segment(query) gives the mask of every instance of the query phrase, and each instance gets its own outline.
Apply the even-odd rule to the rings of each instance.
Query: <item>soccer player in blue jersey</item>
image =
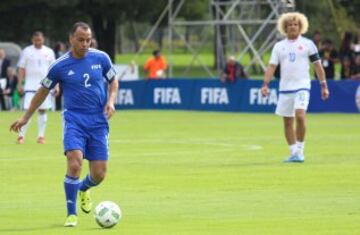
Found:
[[[63,114],[64,128],[63,138],[64,150],[67,160],[67,170],[64,181],[64,185],[67,207],[67,217],[64,226],[69,227],[73,227],[77,225],[77,215],[76,204],[78,191],[81,201],[81,209],[88,214],[91,210],[92,206],[89,192],[89,188],[97,185],[104,179],[107,167],[108,151],[108,135],[109,131],[108,120],[113,114],[115,110],[114,105],[115,100],[118,89],[118,83],[115,70],[108,55],[104,52],[90,48],[92,33],[90,27],[85,23],[79,22],[74,24],[71,30],[69,38],[72,47],[70,51],[55,61],[49,70],[47,77],[42,80],[42,87],[38,89],[36,94],[32,100],[29,108],[23,116],[11,125],[10,130],[18,132],[22,126],[27,123],[34,112],[46,98],[49,92],[55,85],[59,83],[63,89],[64,99],[64,110]],[[79,180],[82,166],[83,158],[88,159],[90,172],[83,180]],[[105,80],[108,84],[108,91],[104,84]]]

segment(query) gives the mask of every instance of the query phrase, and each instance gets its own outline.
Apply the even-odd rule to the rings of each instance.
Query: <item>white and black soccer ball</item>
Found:
[[[96,206],[95,211],[95,219],[96,221],[101,227],[106,228],[110,228],[115,226],[120,220],[122,216],[121,210],[119,206],[115,203],[110,201],[103,201]]]

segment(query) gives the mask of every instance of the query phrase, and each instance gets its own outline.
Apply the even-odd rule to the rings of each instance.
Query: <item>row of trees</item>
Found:
[[[115,45],[118,27],[126,23],[145,23],[152,24],[156,21],[169,0],[158,0],[154,1],[138,0],[26,0],[5,0],[0,2],[0,41],[13,41],[22,44],[28,43],[31,33],[35,30],[41,30],[45,32],[48,37],[57,40],[67,41],[68,35],[67,33],[73,23],[77,21],[81,21],[90,22],[93,28],[99,44],[100,48],[108,52],[112,59],[115,55]],[[311,20],[312,28],[318,28],[326,31],[326,33],[334,38],[338,36],[342,31],[356,27],[356,22],[360,22],[360,15],[356,13],[360,11],[360,1],[344,0],[305,1],[296,0],[297,9],[307,14]],[[210,0],[186,0],[182,10],[179,15],[186,19],[202,19],[208,17],[209,9],[208,5]],[[134,31],[132,39],[137,42],[139,37]],[[163,26],[167,24],[167,17],[164,17]],[[180,0],[173,0],[175,6]],[[231,1],[229,0],[215,0],[218,1]]]
[[[0,41],[12,41],[20,43],[24,43],[29,41],[29,36],[35,30],[41,30],[45,32],[48,37],[58,40],[66,41],[68,37],[67,33],[74,22],[79,21],[90,22],[97,38],[100,48],[108,52],[112,59],[114,58],[115,52],[116,28],[126,22],[145,22],[150,24],[154,23],[168,2],[168,0],[145,1],[143,0],[48,0],[29,0],[25,1],[19,0],[0,1]],[[207,13],[203,8],[209,2],[206,0],[198,1],[186,1],[184,8],[180,14],[186,17],[200,17]],[[162,25],[166,24],[167,18],[165,17]]]

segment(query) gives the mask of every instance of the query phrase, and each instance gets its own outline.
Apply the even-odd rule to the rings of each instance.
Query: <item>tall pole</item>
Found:
[[[168,30],[169,30],[168,37],[169,48],[168,61],[168,65],[169,69],[168,70],[168,77],[171,78],[173,77],[173,72],[172,53],[173,49],[172,42],[173,34],[172,30],[173,26],[173,14],[172,16],[173,10],[173,0],[169,0],[169,10],[168,19],[169,23]]]

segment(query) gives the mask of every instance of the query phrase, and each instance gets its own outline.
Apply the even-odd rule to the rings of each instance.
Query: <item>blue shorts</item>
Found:
[[[63,122],[64,132],[63,136],[64,152],[72,150],[78,150],[82,151],[84,158],[90,161],[99,160],[108,160],[109,151],[108,150],[108,140],[109,128],[107,120],[104,114],[82,114],[70,111],[64,111],[63,116]]]

